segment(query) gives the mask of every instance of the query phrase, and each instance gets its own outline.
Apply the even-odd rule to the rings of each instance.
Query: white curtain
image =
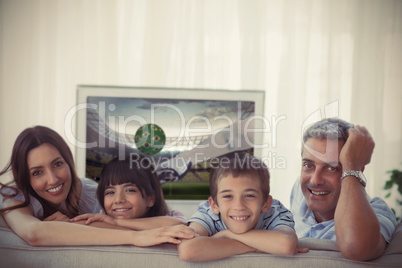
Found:
[[[384,197],[383,185],[388,176],[385,172],[393,168],[401,168],[402,152],[402,1],[382,0],[289,0],[285,1],[229,0],[149,0],[145,1],[123,0],[0,0],[0,126],[0,163],[2,167],[8,162],[15,137],[26,127],[39,124],[49,126],[64,135],[64,119],[68,110],[76,104],[76,88],[79,84],[142,86],[244,90],[265,90],[265,116],[270,122],[281,116],[286,118],[278,123],[275,132],[266,138],[271,145],[265,153],[272,153],[270,159],[272,195],[288,205],[290,187],[300,172],[300,142],[303,125],[312,118],[318,118],[316,112],[326,110],[328,115],[337,115],[344,119],[367,127],[377,143],[372,161],[365,172],[369,182],[367,188],[369,195]],[[386,199],[392,207],[393,201]]]

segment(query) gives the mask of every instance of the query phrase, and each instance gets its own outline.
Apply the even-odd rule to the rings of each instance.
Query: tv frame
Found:
[[[98,85],[78,85],[77,90],[77,108],[75,112],[76,120],[75,140],[82,144],[86,143],[87,135],[87,109],[93,109],[88,106],[88,98],[115,98],[140,99],[152,99],[159,100],[164,99],[167,103],[172,105],[178,102],[191,102],[189,101],[199,102],[203,101],[208,102],[254,102],[254,116],[264,118],[264,110],[265,92],[256,90],[242,90],[200,89],[178,88],[148,87],[141,87]],[[79,177],[86,177],[86,150],[85,146],[76,146],[76,169]],[[264,140],[264,135],[263,131],[257,131],[265,127],[262,120],[255,120],[254,144],[263,144]],[[262,157],[262,152],[263,148],[253,148],[253,154],[258,157]]]

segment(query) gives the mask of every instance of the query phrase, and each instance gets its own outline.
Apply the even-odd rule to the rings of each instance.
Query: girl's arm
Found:
[[[181,242],[181,239],[188,239],[192,238],[196,235],[193,230],[188,227],[183,225],[164,227],[151,230],[139,231],[133,231],[115,230],[102,228],[98,228],[65,222],[59,221],[41,221],[33,216],[32,209],[29,206],[5,212],[2,215],[7,223],[14,232],[32,246],[50,246],[73,245],[124,245],[126,244],[140,246],[150,246],[167,242],[177,244]],[[17,201],[10,201],[5,204],[8,206],[16,204]]]
[[[156,228],[164,226],[171,226],[181,224],[185,224],[186,222],[184,218],[179,217],[165,216],[149,217],[145,218],[127,219],[116,219],[104,214],[85,214],[75,217],[69,221],[73,222],[85,220],[85,224],[91,224],[91,226],[96,222],[102,222],[110,224],[115,226],[119,226],[134,230],[147,230]]]
[[[117,225],[117,226],[121,226],[127,228],[137,230],[143,230],[152,229],[164,226],[172,226],[180,224],[186,224],[186,222],[183,218],[179,218],[168,216],[158,216],[156,217],[139,218],[135,219],[116,219]]]
[[[129,229],[115,225],[115,224],[106,221],[100,222],[102,221],[98,221],[96,222],[92,222],[91,224],[87,224],[89,225],[93,227],[104,228],[112,229],[129,230]],[[44,219],[42,220],[45,221],[56,221],[71,222],[72,220],[65,215],[58,211]],[[86,221],[82,220],[80,221],[75,221],[74,223],[86,225]],[[97,214],[92,214],[95,215]]]

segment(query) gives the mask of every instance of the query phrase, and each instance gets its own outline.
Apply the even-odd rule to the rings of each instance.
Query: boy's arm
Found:
[[[228,230],[219,233],[219,237],[224,237],[234,239],[260,251],[273,254],[280,255],[287,255],[289,256],[294,254],[298,243],[297,237],[294,231],[286,227],[278,228],[274,230],[251,230],[245,233],[240,234],[236,234]]]
[[[189,225],[194,231],[200,235],[191,239],[184,239],[178,246],[179,255],[182,260],[196,262],[218,260],[216,259],[221,259],[235,255],[256,251],[256,249],[248,246],[238,241],[232,239],[224,238],[213,237],[208,237],[208,232],[202,225],[198,223],[193,222]]]

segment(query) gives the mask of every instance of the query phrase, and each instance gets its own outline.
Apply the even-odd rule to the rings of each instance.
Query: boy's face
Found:
[[[259,180],[255,178],[253,179],[246,176],[239,176],[235,179],[230,173],[229,175],[220,179],[217,186],[217,204],[209,197],[209,202],[215,214],[220,214],[224,222],[230,231],[239,234],[244,233],[254,228],[258,221],[261,212],[265,213],[268,212],[272,202],[272,198],[270,195],[267,200],[263,200],[263,194],[261,189]]]

